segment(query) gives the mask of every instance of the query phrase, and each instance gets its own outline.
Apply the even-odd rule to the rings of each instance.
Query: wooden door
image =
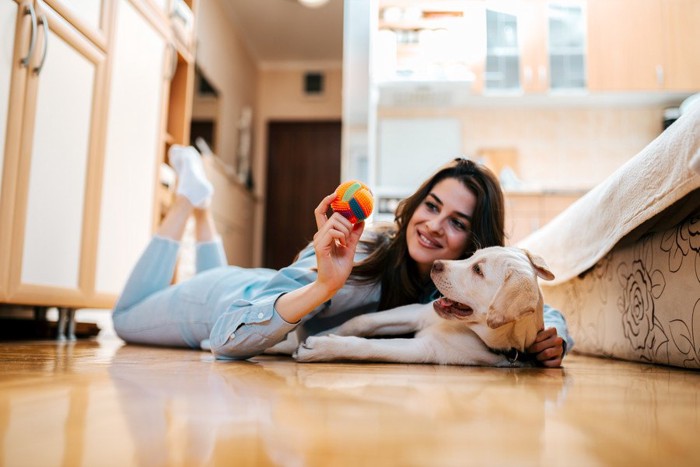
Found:
[[[316,230],[316,226],[313,211],[323,197],[333,192],[340,182],[341,124],[338,120],[323,122],[270,122],[268,129],[268,154],[264,254],[264,266],[277,269],[289,265],[297,254],[312,238]]]

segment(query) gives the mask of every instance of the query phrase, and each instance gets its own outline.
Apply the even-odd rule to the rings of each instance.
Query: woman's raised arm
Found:
[[[282,295],[275,304],[275,308],[280,316],[289,323],[295,323],[333,296],[346,282],[352,270],[356,249],[364,228],[364,222],[358,223],[354,225],[340,214],[335,213],[329,218],[326,214],[332,201],[336,197],[336,192],[324,198],[314,211],[317,226],[317,230],[313,240],[314,249],[317,259],[318,275],[315,281],[298,289]]]

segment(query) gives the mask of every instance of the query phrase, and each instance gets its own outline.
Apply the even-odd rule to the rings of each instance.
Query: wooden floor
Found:
[[[297,364],[289,359],[263,357],[251,362],[219,362],[203,352],[130,346],[115,338],[75,343],[33,342],[0,344],[0,466],[250,465],[326,466],[330,465],[375,466],[551,465],[700,466],[700,372],[577,356],[568,357],[565,369],[504,369],[377,364]]]

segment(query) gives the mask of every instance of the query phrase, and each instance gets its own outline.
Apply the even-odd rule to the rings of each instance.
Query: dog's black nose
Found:
[[[442,261],[438,260],[437,260],[433,263],[432,267],[432,271],[435,272],[442,272],[444,269],[444,264]]]

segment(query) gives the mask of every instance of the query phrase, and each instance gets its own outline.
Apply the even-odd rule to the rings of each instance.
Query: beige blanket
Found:
[[[549,223],[523,240],[517,245],[540,255],[546,260],[556,277],[548,286],[565,282],[593,266],[613,248],[624,237],[660,215],[668,208],[680,201],[700,186],[700,105],[695,105],[664,132],[632,159]]]

